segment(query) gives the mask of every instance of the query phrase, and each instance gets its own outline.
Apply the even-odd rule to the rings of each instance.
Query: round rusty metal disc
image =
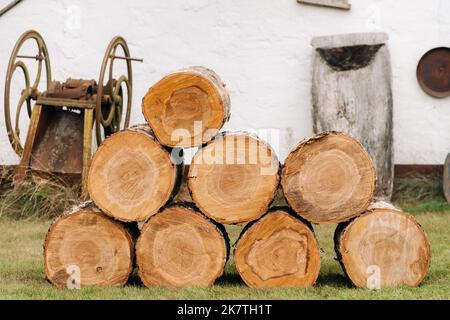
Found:
[[[450,48],[446,47],[440,47],[428,51],[421,59],[417,68],[417,78],[420,85],[425,92],[433,97],[442,98],[450,96]]]

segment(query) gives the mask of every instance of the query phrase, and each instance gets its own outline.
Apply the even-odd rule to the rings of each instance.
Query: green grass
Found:
[[[50,224],[50,217],[74,200],[70,189],[65,198],[61,194],[62,190],[52,184],[50,190],[46,184],[39,187],[31,185],[21,191],[5,190],[0,201],[0,206],[3,210],[0,216],[0,299],[450,299],[450,207],[442,196],[442,185],[437,177],[409,177],[395,180],[394,203],[416,217],[425,230],[430,240],[432,260],[429,272],[421,285],[417,288],[409,288],[405,287],[372,291],[352,287],[344,275],[335,257],[333,246],[333,235],[335,226],[315,226],[315,231],[322,250],[322,264],[319,279],[314,287],[306,289],[257,290],[246,287],[236,271],[231,257],[226,266],[224,274],[213,287],[208,289],[196,288],[175,289],[171,288],[145,288],[134,273],[130,279],[129,284],[122,288],[85,288],[73,291],[56,289],[46,282],[43,267],[43,240]],[[233,245],[243,227],[229,226],[228,231]],[[57,208],[48,208],[55,199],[59,199]],[[26,210],[22,210],[17,199],[26,203]],[[282,198],[278,195],[276,205],[283,204]],[[49,189],[51,194],[42,196]]]
[[[313,288],[297,289],[256,290],[246,287],[235,270],[232,259],[227,264],[223,277],[211,289],[193,288],[180,289],[162,288],[145,288],[134,274],[125,288],[85,288],[73,291],[56,289],[46,282],[43,269],[42,246],[45,235],[50,224],[50,221],[16,221],[9,219],[1,219],[0,224],[0,299],[7,299],[450,299],[450,210],[435,212],[423,212],[415,215],[426,231],[431,243],[432,259],[430,271],[421,286],[417,288],[400,288],[375,291],[353,288],[346,279],[335,257],[332,240],[334,226],[315,226],[320,245],[323,250],[321,271],[317,283]],[[228,230],[233,244],[241,228],[233,225]]]

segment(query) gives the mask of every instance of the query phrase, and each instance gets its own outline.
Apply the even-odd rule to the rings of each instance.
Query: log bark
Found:
[[[375,189],[376,178],[375,171],[370,156],[361,144],[351,137],[342,133],[334,132],[327,132],[304,140],[288,155],[283,169],[281,181],[285,197],[290,206],[301,216],[310,222],[322,224],[343,222],[363,213],[372,202]]]
[[[366,213],[349,222],[343,223],[338,226],[335,233],[335,250],[339,261],[346,275],[355,286],[372,289],[390,287],[396,287],[405,285],[414,287],[420,284],[428,271],[430,263],[430,247],[428,239],[420,225],[414,217],[386,204],[375,204]]]
[[[105,215],[91,202],[86,202],[65,213],[53,222],[47,234],[44,244],[44,257],[45,271],[48,281],[59,288],[69,288],[76,281],[81,287],[88,286],[121,286],[126,283],[133,269],[134,261],[134,242],[139,231],[136,223],[128,224],[117,222]],[[70,273],[74,266],[79,269],[79,279],[71,277]]]
[[[249,224],[242,233],[235,247],[234,254],[234,260],[238,271],[245,283],[252,288],[306,287],[310,287],[316,282],[320,268],[320,250],[310,224],[296,216],[294,212],[288,208],[273,208],[270,212],[257,221]]]
[[[179,203],[168,207],[150,218],[142,229],[136,245],[136,252],[137,264],[139,269],[138,274],[145,286],[149,287],[158,286],[181,287],[211,287],[218,277],[222,275],[229,253],[229,239],[224,227],[205,217],[191,204]]]
[[[393,104],[390,56],[386,43],[389,37],[384,33],[358,33],[314,38],[312,44],[314,48],[312,95],[314,132],[319,133],[327,131],[338,131],[346,133],[358,139],[368,151],[374,162],[378,179],[376,194],[377,199],[390,200],[392,194],[394,173],[393,128]]]
[[[181,182],[183,166],[182,149],[170,149],[160,145],[147,125],[139,125],[109,136],[97,150],[92,160],[88,180],[88,189],[90,197],[99,208],[105,213],[116,219],[127,222],[134,221],[144,221],[169,202],[176,194]]]
[[[191,147],[201,145],[211,140],[228,120],[230,116],[230,99],[224,84],[215,72],[203,67],[193,67],[169,74],[149,89],[142,102],[143,115],[154,132],[156,137],[165,146]]]
[[[443,183],[443,187],[444,195],[447,200],[447,201],[450,205],[450,155],[449,153],[444,164]]]
[[[199,209],[207,216],[221,223],[230,224],[243,223],[258,219],[267,211],[276,193],[279,182],[279,161],[270,146],[255,136],[244,132],[226,132],[219,135],[212,141],[198,151],[192,161],[188,175],[188,186],[193,200]]]

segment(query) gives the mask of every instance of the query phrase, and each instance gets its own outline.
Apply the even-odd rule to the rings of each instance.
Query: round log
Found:
[[[310,287],[316,282],[320,269],[320,250],[310,224],[302,220],[287,208],[273,208],[269,213],[257,221],[248,225],[244,230],[236,245],[234,253],[234,260],[238,271],[245,283],[252,288],[306,287]]]
[[[158,140],[164,145],[168,146],[189,147],[201,145],[211,140],[228,120],[230,115],[230,99],[225,86],[216,73],[209,69],[202,67],[193,67],[169,74],[149,89],[142,102],[143,115],[154,132]]]
[[[379,206],[356,218],[350,222],[340,224],[335,233],[335,250],[342,267],[347,276],[354,285],[363,288],[377,289],[386,287],[409,286],[415,287],[421,283],[428,270],[430,262],[430,247],[428,239],[423,230],[414,217],[389,206]]]
[[[44,257],[45,271],[48,281],[59,288],[68,288],[90,286],[121,286],[126,283],[133,269],[134,247],[133,241],[136,234],[137,227],[123,224],[112,219],[102,213],[91,203],[85,203],[64,214],[53,222],[47,234],[44,245]]]
[[[350,136],[336,132],[329,132],[317,135],[301,142],[287,157],[283,171],[281,181],[285,197],[290,206],[301,216],[311,222],[321,224],[344,222],[365,212],[373,199],[376,181],[375,170],[369,155],[362,145]]]
[[[143,227],[136,245],[136,257],[139,270],[138,274],[146,287],[158,286],[181,287],[211,287],[217,278],[222,275],[229,251],[228,237],[224,228],[206,218],[191,205],[185,204],[176,204],[165,209],[150,218]]]
[[[99,147],[92,160],[88,178],[88,190],[91,198],[98,207],[105,213],[116,219],[126,222],[133,221],[144,221],[150,216],[154,214],[176,195],[181,181],[183,167],[182,158],[174,157],[180,155],[180,149],[168,150],[158,143],[147,125],[139,125],[110,136]]]
[[[273,200],[279,184],[279,161],[270,146],[256,137],[246,133],[223,133],[198,151],[193,158],[188,175],[188,186],[193,200],[197,206],[204,214],[221,223],[232,224],[248,222],[257,219],[267,212],[269,205]]]

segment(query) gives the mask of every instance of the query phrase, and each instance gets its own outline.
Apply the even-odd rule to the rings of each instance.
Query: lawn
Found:
[[[0,194],[0,299],[450,299],[450,207],[443,198],[441,177],[419,177],[396,178],[394,192],[394,204],[415,216],[424,228],[430,240],[432,260],[429,272],[419,288],[401,288],[372,291],[352,287],[344,275],[335,257],[333,246],[334,225],[314,226],[322,252],[322,264],[319,279],[314,287],[305,289],[254,290],[246,287],[236,271],[231,257],[226,266],[224,274],[213,287],[208,289],[196,288],[175,289],[171,288],[145,288],[134,273],[124,288],[83,288],[79,290],[59,290],[46,282],[43,267],[43,241],[52,219],[67,207],[77,201],[73,187],[39,179],[28,182],[13,190],[7,180],[1,183]],[[232,245],[242,230],[242,226],[227,226]],[[177,200],[188,200],[188,194],[184,188]],[[280,196],[275,204],[284,204]]]
[[[426,231],[431,243],[432,259],[430,271],[421,286],[417,288],[401,288],[373,291],[354,288],[348,282],[335,258],[332,239],[335,226],[316,226],[315,230],[322,250],[322,266],[319,278],[314,288],[300,289],[255,290],[245,286],[236,271],[232,258],[228,261],[224,274],[213,287],[208,289],[196,288],[177,289],[165,288],[145,288],[136,276],[132,276],[128,284],[123,288],[85,288],[73,291],[56,289],[46,282],[43,269],[42,246],[50,221],[33,218],[19,221],[4,217],[0,219],[0,299],[7,299],[450,299],[450,206],[446,204],[442,198],[434,198],[430,200],[413,203],[400,203],[405,209],[414,214]],[[242,228],[238,226],[232,226],[227,228],[233,244]]]

